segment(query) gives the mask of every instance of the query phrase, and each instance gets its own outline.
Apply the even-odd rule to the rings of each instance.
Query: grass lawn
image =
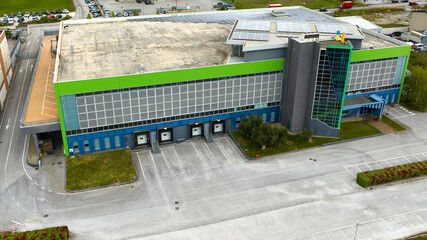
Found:
[[[352,16],[361,16],[366,19],[370,21],[375,20],[377,12],[378,13],[385,13],[400,12],[404,11],[404,7],[385,7],[381,8],[377,8],[359,9],[345,9],[337,10],[335,13],[335,17]]]
[[[406,130],[406,129],[391,119],[384,115],[383,115],[381,120],[396,131],[402,131]]]
[[[267,0],[235,0],[235,2],[236,8],[240,9],[259,8],[265,8],[268,4],[272,3],[277,4],[281,4],[284,6],[303,6],[312,9],[318,9],[324,7],[338,7],[341,3],[343,1],[337,0],[277,0],[273,1]]]
[[[116,183],[120,183],[132,181],[136,176],[135,170],[131,155],[130,149],[123,149],[119,150],[72,156],[67,157],[67,165],[66,188],[73,191],[108,185]]]
[[[377,25],[383,28],[389,28],[402,27],[406,27],[409,25],[402,24],[393,23],[389,24],[379,24]]]
[[[337,141],[350,139],[382,133],[379,130],[367,122],[365,121],[359,121],[355,122],[347,122],[341,124],[340,137],[338,138],[313,137],[313,142],[311,143],[302,138],[297,136],[289,135],[289,139],[292,143],[292,145],[288,145],[286,142],[278,146],[267,147],[266,149],[262,150],[259,146],[248,140],[243,137],[239,131],[232,131],[231,133],[245,152],[248,157],[255,158],[257,154],[261,157],[266,156],[287,152],[308,148],[319,146],[323,144]]]
[[[16,15],[19,11],[23,14],[28,11],[30,13],[34,11],[36,12],[41,11],[45,12],[47,10],[49,11],[63,9],[67,9],[70,11],[75,11],[75,6],[72,0],[0,0],[0,15],[13,13]]]

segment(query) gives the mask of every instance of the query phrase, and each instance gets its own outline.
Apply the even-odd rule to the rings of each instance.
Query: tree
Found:
[[[87,18],[88,19],[92,19],[92,17],[90,13],[88,13]]]
[[[263,123],[257,127],[253,128],[251,133],[252,137],[251,138],[253,142],[259,145],[260,145],[264,150],[265,146],[270,146],[276,143],[279,135],[278,134],[277,129],[274,127],[269,123]]]
[[[250,117],[245,116],[241,121],[238,128],[242,133],[245,138],[250,139],[251,139],[251,134],[253,129],[258,127],[259,126],[263,123],[263,119],[262,117],[257,115],[258,114],[255,114]]]
[[[425,111],[427,110],[427,69],[421,66],[415,66],[411,68],[412,76],[408,77],[405,81],[405,91],[403,95],[404,101],[409,105],[416,110]]]
[[[134,14],[134,16],[139,16],[138,10],[137,12],[135,9]]]
[[[301,133],[302,138],[303,137],[307,140],[308,140],[312,137],[313,133],[312,130],[307,129],[303,129]]]

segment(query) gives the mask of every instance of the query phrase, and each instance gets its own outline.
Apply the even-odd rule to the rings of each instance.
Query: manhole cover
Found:
[[[63,162],[59,162],[57,163],[58,165],[62,163]]]
[[[36,167],[35,170],[38,170],[38,167]]]
[[[179,204],[179,202],[177,201],[175,201],[175,204]]]
[[[175,210],[179,210],[179,207],[175,207]]]
[[[55,163],[50,164],[53,165],[55,165]]]
[[[46,218],[50,215],[46,214],[42,217]]]

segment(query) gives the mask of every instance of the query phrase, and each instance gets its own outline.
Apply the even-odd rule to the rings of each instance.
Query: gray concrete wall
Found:
[[[41,133],[48,132],[57,131],[61,130],[59,121],[54,123],[51,123],[35,125],[25,126],[26,125],[21,125],[20,128],[23,134],[28,134]]]
[[[313,131],[313,135],[318,136],[324,136],[335,137],[339,137],[339,129],[335,129],[328,126],[319,120],[317,119],[311,119],[310,124],[310,129]]]
[[[268,60],[281,58],[285,58],[286,53],[286,49],[284,48],[280,48],[278,49],[271,49],[265,50],[253,51],[245,52],[244,55],[244,62],[260,61],[264,60]]]
[[[313,42],[299,42],[293,39],[290,39],[288,47],[287,58],[285,62],[285,74],[282,93],[280,120],[291,132],[299,131],[310,127],[310,123],[317,69],[320,51],[320,44]]]
[[[125,137],[125,142],[126,146],[128,146],[132,149],[134,149],[135,148],[134,143],[133,134],[126,134]]]

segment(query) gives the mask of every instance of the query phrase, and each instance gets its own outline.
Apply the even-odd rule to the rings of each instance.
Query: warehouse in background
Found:
[[[207,142],[213,141],[213,136],[237,128],[242,118],[248,115],[259,114],[267,122],[280,122],[292,131],[300,131],[305,128],[312,129],[315,135],[338,137],[342,117],[370,114],[381,116],[385,105],[398,101],[411,46],[377,33],[301,7],[273,8],[187,14],[168,16],[144,16],[125,19],[87,20],[61,22],[53,81],[65,154],[81,154],[127,147],[134,148],[151,147],[154,153],[159,152],[159,145],[183,141],[194,138],[205,138]]]

